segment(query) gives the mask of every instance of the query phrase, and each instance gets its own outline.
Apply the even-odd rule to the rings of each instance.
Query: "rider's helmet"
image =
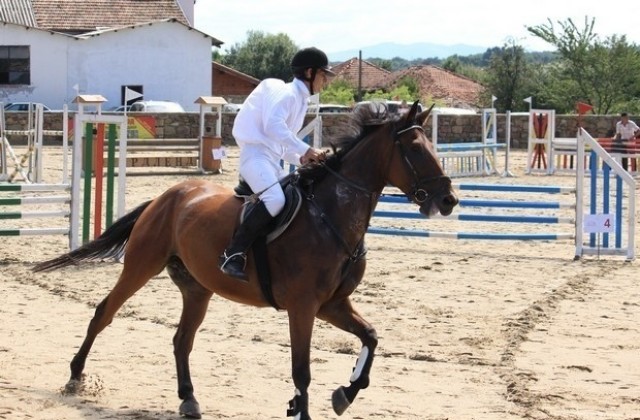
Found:
[[[293,73],[304,72],[307,68],[311,68],[317,70],[319,69],[332,75],[334,75],[330,68],[327,55],[319,49],[314,47],[310,47],[299,50],[293,57],[291,62],[291,66]]]
[[[327,55],[319,49],[314,47],[310,47],[299,50],[293,57],[291,61],[291,66],[294,77],[302,80],[309,81],[311,94],[313,95],[313,86],[318,70],[320,70],[332,76],[336,75],[330,68]],[[310,68],[312,69],[310,78],[305,75],[305,71]]]

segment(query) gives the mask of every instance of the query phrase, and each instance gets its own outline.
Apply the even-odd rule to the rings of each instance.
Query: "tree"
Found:
[[[515,40],[511,39],[501,48],[493,53],[491,57],[489,67],[486,74],[486,95],[493,95],[498,98],[495,104],[496,108],[502,112],[509,110],[515,111],[527,109],[522,100],[531,95],[533,68],[527,61],[523,47],[517,44]],[[489,98],[484,98],[483,102],[489,102]]]
[[[548,67],[549,83],[541,89],[541,93],[549,98],[551,104],[558,112],[573,112],[576,102],[581,101],[594,105],[596,113],[603,114],[618,110],[622,107],[636,106],[631,111],[636,110],[640,79],[637,69],[640,68],[640,52],[637,47],[628,43],[625,36],[613,36],[601,41],[594,29],[596,20],[585,17],[584,27],[580,28],[570,19],[558,23],[561,29],[557,31],[550,19],[547,24],[526,28],[530,33],[555,46],[558,51],[559,59]]]
[[[356,88],[343,79],[338,79],[329,84],[322,92],[320,95],[320,99],[322,103],[328,103],[346,105],[353,105],[356,92]]]
[[[293,56],[299,49],[294,42],[290,39],[288,35],[281,33],[274,35],[265,33],[261,31],[247,31],[247,42],[234,44],[221,58],[221,63],[241,72],[248,74],[258,79],[263,79],[272,77],[281,79],[286,81],[291,80],[292,76],[290,65],[291,60]]]

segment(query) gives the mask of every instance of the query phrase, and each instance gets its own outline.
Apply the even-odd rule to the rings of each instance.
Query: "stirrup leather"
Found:
[[[227,251],[225,250],[222,256],[225,260],[224,261],[220,266],[221,271],[225,267],[227,263],[229,263],[231,259],[237,256],[238,257],[242,258],[243,262],[243,271],[246,267],[247,260],[246,255],[244,252],[237,252],[230,255],[227,255]]]

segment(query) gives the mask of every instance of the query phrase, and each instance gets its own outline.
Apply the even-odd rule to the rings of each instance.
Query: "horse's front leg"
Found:
[[[322,307],[318,314],[318,318],[322,319],[343,330],[351,333],[359,337],[362,343],[362,349],[350,379],[350,385],[347,387],[342,386],[335,390],[332,396],[332,403],[334,411],[339,415],[343,414],[354,400],[360,390],[368,387],[369,383],[369,376],[374,356],[374,352],[378,342],[376,331],[368,322],[361,317],[353,307],[348,297],[335,302],[329,302]]]
[[[311,382],[310,361],[310,348],[312,333],[316,311],[313,307],[315,305],[306,305],[298,303],[296,308],[289,308],[288,311],[291,346],[292,368],[292,378],[296,388],[294,397],[289,403],[289,408],[287,411],[287,416],[291,416],[296,420],[310,420],[308,388]]]

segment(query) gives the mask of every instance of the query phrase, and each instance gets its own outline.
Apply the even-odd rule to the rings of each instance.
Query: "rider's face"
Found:
[[[313,92],[318,93],[322,91],[331,81],[331,75],[322,70],[318,69],[313,84]],[[308,69],[307,71],[309,72],[307,76],[310,78],[312,70]]]

